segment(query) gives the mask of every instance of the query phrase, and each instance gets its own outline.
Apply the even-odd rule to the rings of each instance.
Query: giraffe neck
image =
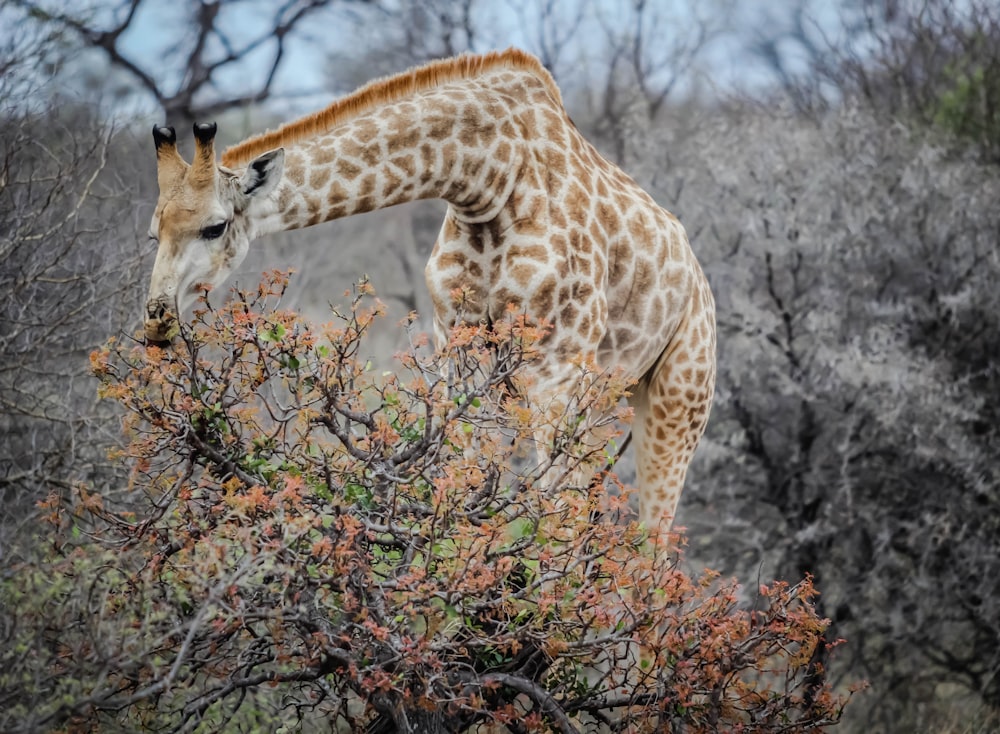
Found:
[[[483,87],[464,88],[449,84],[364,113],[322,134],[287,147],[283,180],[257,215],[254,236],[302,227],[420,199],[440,198],[449,202],[457,219],[471,223],[493,220],[511,195],[520,162],[510,115],[497,103],[475,99]]]

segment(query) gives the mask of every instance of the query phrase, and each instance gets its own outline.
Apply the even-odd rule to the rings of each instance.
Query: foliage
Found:
[[[815,659],[831,644],[812,605],[812,582],[761,586],[753,612],[739,608],[737,586],[685,576],[671,540],[648,539],[628,514],[627,493],[603,467],[618,418],[619,381],[583,363],[565,415],[516,399],[544,333],[513,312],[494,326],[456,326],[445,349],[430,355],[416,346],[399,357],[399,374],[373,374],[362,355],[365,335],[381,309],[362,282],[349,309],[318,329],[278,306],[287,278],[272,273],[255,292],[240,292],[222,309],[202,308],[171,351],[114,340],[91,356],[103,395],[126,408],[128,485],[120,496],[78,487],[70,503],[53,494],[43,505],[48,556],[39,564],[19,564],[3,581],[3,664],[0,683],[0,728],[6,731],[148,729],[167,731],[236,730],[250,722],[293,727],[321,719],[353,731],[463,731],[486,721],[513,732],[593,730],[664,731],[805,731],[837,722],[847,698],[834,695]],[[539,421],[553,420],[556,438],[541,452],[530,450]]]
[[[0,556],[8,551],[20,524],[36,500],[55,486],[67,491],[74,478],[94,479],[108,470],[104,446],[116,438],[104,431],[109,411],[95,405],[94,392],[86,377],[88,352],[139,312],[135,273],[144,253],[124,212],[131,208],[136,188],[122,179],[132,179],[130,138],[95,118],[92,110],[68,100],[48,100],[30,76],[53,50],[47,38],[0,49],[0,289],[5,294],[0,304],[0,395],[0,489],[5,503],[0,525]],[[18,103],[21,94],[37,94],[30,109]]]
[[[807,73],[787,81],[789,90],[808,108],[820,100],[824,107],[859,100],[893,119],[903,118],[938,129],[966,145],[973,145],[996,164],[1000,158],[1000,16],[996,3],[989,0],[970,0],[961,4],[946,0],[922,0],[916,3],[860,3],[852,15],[853,23],[832,42],[825,38],[811,46],[816,52]]]
[[[847,105],[808,124],[786,107],[763,113],[742,109],[736,122],[719,118],[672,159],[684,184],[679,213],[683,221],[707,223],[691,239],[706,259],[717,298],[720,330],[720,386],[713,417],[682,506],[693,539],[705,537],[701,558],[741,576],[763,566],[766,574],[793,578],[807,568],[824,592],[818,608],[852,644],[830,666],[831,675],[864,676],[874,692],[849,710],[860,725],[883,731],[935,730],[928,712],[950,708],[958,696],[970,698],[967,709],[1000,707],[1000,564],[995,547],[1000,525],[1000,485],[996,471],[1000,382],[997,363],[1000,303],[995,285],[997,210],[991,203],[1000,193],[997,167],[943,146],[920,125],[886,124],[880,113],[864,105]]]

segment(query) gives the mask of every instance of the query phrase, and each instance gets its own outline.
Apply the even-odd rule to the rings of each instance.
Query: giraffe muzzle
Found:
[[[146,305],[146,319],[144,323],[144,331],[147,344],[163,347],[168,346],[171,341],[180,332],[180,325],[172,305],[167,303],[165,299],[152,299]]]

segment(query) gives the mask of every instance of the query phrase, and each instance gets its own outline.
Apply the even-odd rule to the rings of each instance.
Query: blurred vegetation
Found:
[[[344,43],[327,52],[330,88],[342,93],[362,80],[446,53],[519,44],[540,55],[555,73],[577,125],[683,221],[714,288],[719,307],[720,375],[715,412],[685,489],[679,523],[688,528],[687,564],[710,566],[741,581],[747,606],[760,580],[814,578],[817,610],[832,621],[827,637],[848,640],[826,664],[834,685],[865,678],[871,686],[847,707],[841,730],[875,732],[988,732],[1000,726],[1000,367],[1000,292],[997,288],[1000,179],[1000,34],[994,2],[844,0],[838,4],[793,0],[766,4],[621,2],[566,3],[526,0],[517,4],[517,36],[482,2],[310,3],[306,19],[346,30]],[[150,265],[146,236],[154,176],[147,124],[111,123],[106,98],[91,86],[83,102],[67,69],[91,68],[87,83],[129,87],[177,119],[210,111],[220,116],[220,134],[241,134],[272,125],[287,114],[280,81],[255,80],[243,90],[201,74],[197,94],[153,64],[143,67],[162,99],[108,52],[126,34],[131,0],[109,13],[69,19],[106,34],[101,42],[51,14],[31,33],[0,43],[0,277],[5,290],[0,387],[4,436],[0,476],[6,512],[0,520],[0,578],[21,603],[51,610],[52,626],[28,630],[5,601],[0,626],[5,666],[57,642],[71,578],[17,572],[54,542],[35,504],[85,486],[91,495],[119,499],[128,480],[105,452],[122,441],[118,411],[95,400],[86,355],[110,334],[136,329]],[[282,303],[319,319],[361,273],[368,273],[394,318],[430,310],[419,274],[440,222],[440,206],[423,203],[280,236],[259,244],[237,278],[251,283],[271,265],[299,269]],[[255,0],[191,3],[190,24],[208,39],[224,38],[232,14],[255,6]],[[370,357],[382,368],[410,339],[403,330],[384,325],[371,334]],[[196,49],[179,25],[174,65],[218,62],[218,42]],[[746,68],[739,95],[713,77],[722,47]],[[4,0],[0,12],[13,19],[33,2]],[[262,719],[231,723],[233,731],[273,727]],[[265,88],[274,105],[239,107]],[[317,43],[300,25],[285,35],[301,44]],[[187,100],[186,110],[169,112],[161,100]],[[55,83],[35,76],[41,68],[55,72]],[[617,467],[627,481],[628,458]]]

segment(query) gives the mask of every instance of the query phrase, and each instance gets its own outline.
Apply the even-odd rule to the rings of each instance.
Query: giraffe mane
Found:
[[[222,156],[222,164],[227,167],[237,167],[268,151],[327,132],[336,125],[351,119],[374,107],[401,99],[416,92],[458,79],[468,79],[497,68],[526,70],[540,77],[547,85],[555,100],[561,104],[561,96],[554,79],[537,58],[519,49],[511,48],[504,51],[493,51],[483,54],[463,54],[453,58],[438,60],[408,70],[398,74],[373,80],[321,110],[261,134],[249,138],[225,150]]]

